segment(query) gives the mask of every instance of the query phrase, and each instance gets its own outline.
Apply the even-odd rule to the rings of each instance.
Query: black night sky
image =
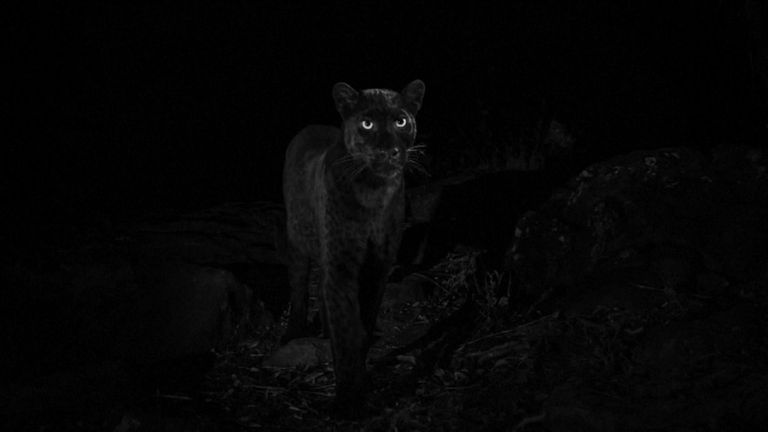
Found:
[[[87,5],[26,6],[6,22],[6,42],[11,48],[5,100],[13,133],[4,145],[10,178],[2,187],[18,205],[7,211],[12,221],[41,221],[55,217],[118,217],[151,208],[195,208],[230,200],[278,200],[283,149],[294,133],[308,123],[339,123],[329,93],[333,83],[344,80],[359,88],[382,87],[399,89],[415,77],[428,83],[424,110],[420,116],[420,132],[432,155],[447,148],[477,146],[482,137],[476,133],[482,112],[495,127],[534,121],[543,107],[573,129],[586,162],[631,149],[683,145],[703,147],[765,138],[765,92],[753,70],[755,50],[762,42],[740,2],[609,2],[510,1],[503,9],[475,4],[435,7],[413,2],[406,6],[362,1],[327,5],[323,2],[154,3],[150,6]]]

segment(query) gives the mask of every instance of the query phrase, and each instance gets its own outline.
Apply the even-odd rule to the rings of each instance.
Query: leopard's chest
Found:
[[[329,200],[322,206],[324,214],[320,223],[322,228],[319,238],[322,247],[327,248],[332,251],[336,248],[349,247],[359,250],[363,249],[388,250],[397,243],[399,238],[404,216],[404,200],[402,194],[394,190],[389,197],[370,197],[383,205],[370,208],[358,207],[350,209],[344,199],[334,199],[333,193],[328,195]]]

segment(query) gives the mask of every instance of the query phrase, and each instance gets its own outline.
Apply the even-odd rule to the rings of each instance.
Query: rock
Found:
[[[568,171],[515,171],[509,170],[450,178],[408,190],[411,227],[405,231],[400,261],[428,266],[436,263],[458,246],[470,247],[485,251],[484,260],[490,268],[501,268],[506,247],[513,241],[515,224],[526,211],[537,206],[549,196],[555,186],[567,178]],[[417,251],[408,254],[409,249]]]
[[[162,218],[96,233],[83,229],[68,240],[40,244],[31,254],[3,267],[2,275],[8,290],[2,329],[8,355],[3,357],[1,365],[8,382],[22,384],[27,380],[40,378],[42,388],[54,388],[60,377],[80,376],[75,371],[83,368],[103,370],[100,365],[116,364],[129,381],[160,387],[171,383],[188,384],[200,379],[212,363],[212,351],[238,341],[270,312],[264,308],[269,298],[277,311],[287,302],[287,280],[278,249],[282,213],[279,206],[266,203],[242,204],[229,204],[191,214]],[[84,382],[83,386],[98,395],[111,380],[107,377],[99,382],[67,377],[66,382]],[[22,389],[18,394],[35,395]]]
[[[536,211],[526,214],[518,223],[515,243],[508,253],[508,267],[518,288],[538,300],[531,312],[562,311],[563,333],[546,341],[552,348],[543,352],[538,360],[556,383],[544,405],[546,429],[558,431],[579,430],[759,430],[765,423],[768,403],[764,355],[766,336],[764,321],[768,280],[768,227],[768,186],[763,155],[735,147],[710,159],[690,149],[677,148],[635,152],[590,166]]]
[[[578,295],[585,289],[599,289],[601,285],[636,284],[661,290],[694,290],[697,281],[711,279],[712,273],[731,280],[748,280],[765,277],[768,252],[764,246],[768,241],[766,193],[764,178],[753,177],[751,183],[739,183],[744,171],[732,168],[722,169],[706,160],[701,154],[684,147],[649,151],[639,151],[590,166],[552,197],[538,211],[528,213],[518,222],[514,244],[507,254],[508,267],[521,290],[535,297],[555,289],[567,287],[569,294]]]
[[[112,337],[115,343],[114,354],[133,363],[146,364],[205,354],[236,339],[240,331],[247,329],[249,314],[249,295],[247,287],[238,281],[229,271],[208,267],[197,266],[175,260],[148,264],[141,267],[139,278],[132,301],[124,305],[123,315],[126,321],[117,322]]]
[[[281,204],[267,202],[249,203],[228,203],[193,213],[152,219],[129,228],[123,238],[126,243],[135,247],[136,253],[159,257],[174,257],[198,265],[227,269],[241,281],[247,283],[255,292],[255,297],[264,301],[266,307],[274,315],[280,315],[288,301],[287,278],[284,265],[285,226],[285,215]]]
[[[329,340],[316,338],[298,338],[290,341],[278,349],[268,358],[262,362],[262,366],[269,367],[294,367],[298,366],[311,367],[316,366],[322,363],[327,363],[332,361],[332,355]]]

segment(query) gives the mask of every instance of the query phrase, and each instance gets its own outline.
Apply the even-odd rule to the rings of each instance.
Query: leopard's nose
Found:
[[[393,155],[392,150],[377,150],[375,154],[374,152],[374,157],[376,161],[381,162],[385,162],[393,158]]]
[[[400,153],[400,149],[396,147],[394,147],[394,148],[386,150],[379,150],[377,154],[377,158],[381,160],[386,160],[392,158],[396,158],[398,157]]]

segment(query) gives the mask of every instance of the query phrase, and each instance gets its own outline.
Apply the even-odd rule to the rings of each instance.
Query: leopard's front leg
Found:
[[[335,239],[333,243],[328,245],[326,258],[328,263],[322,266],[321,289],[325,311],[326,324],[330,339],[334,362],[334,368],[336,379],[336,397],[334,403],[334,411],[341,417],[360,417],[364,415],[365,405],[366,370],[365,361],[366,333],[361,315],[359,286],[358,281],[365,252],[365,244],[358,239]]]

